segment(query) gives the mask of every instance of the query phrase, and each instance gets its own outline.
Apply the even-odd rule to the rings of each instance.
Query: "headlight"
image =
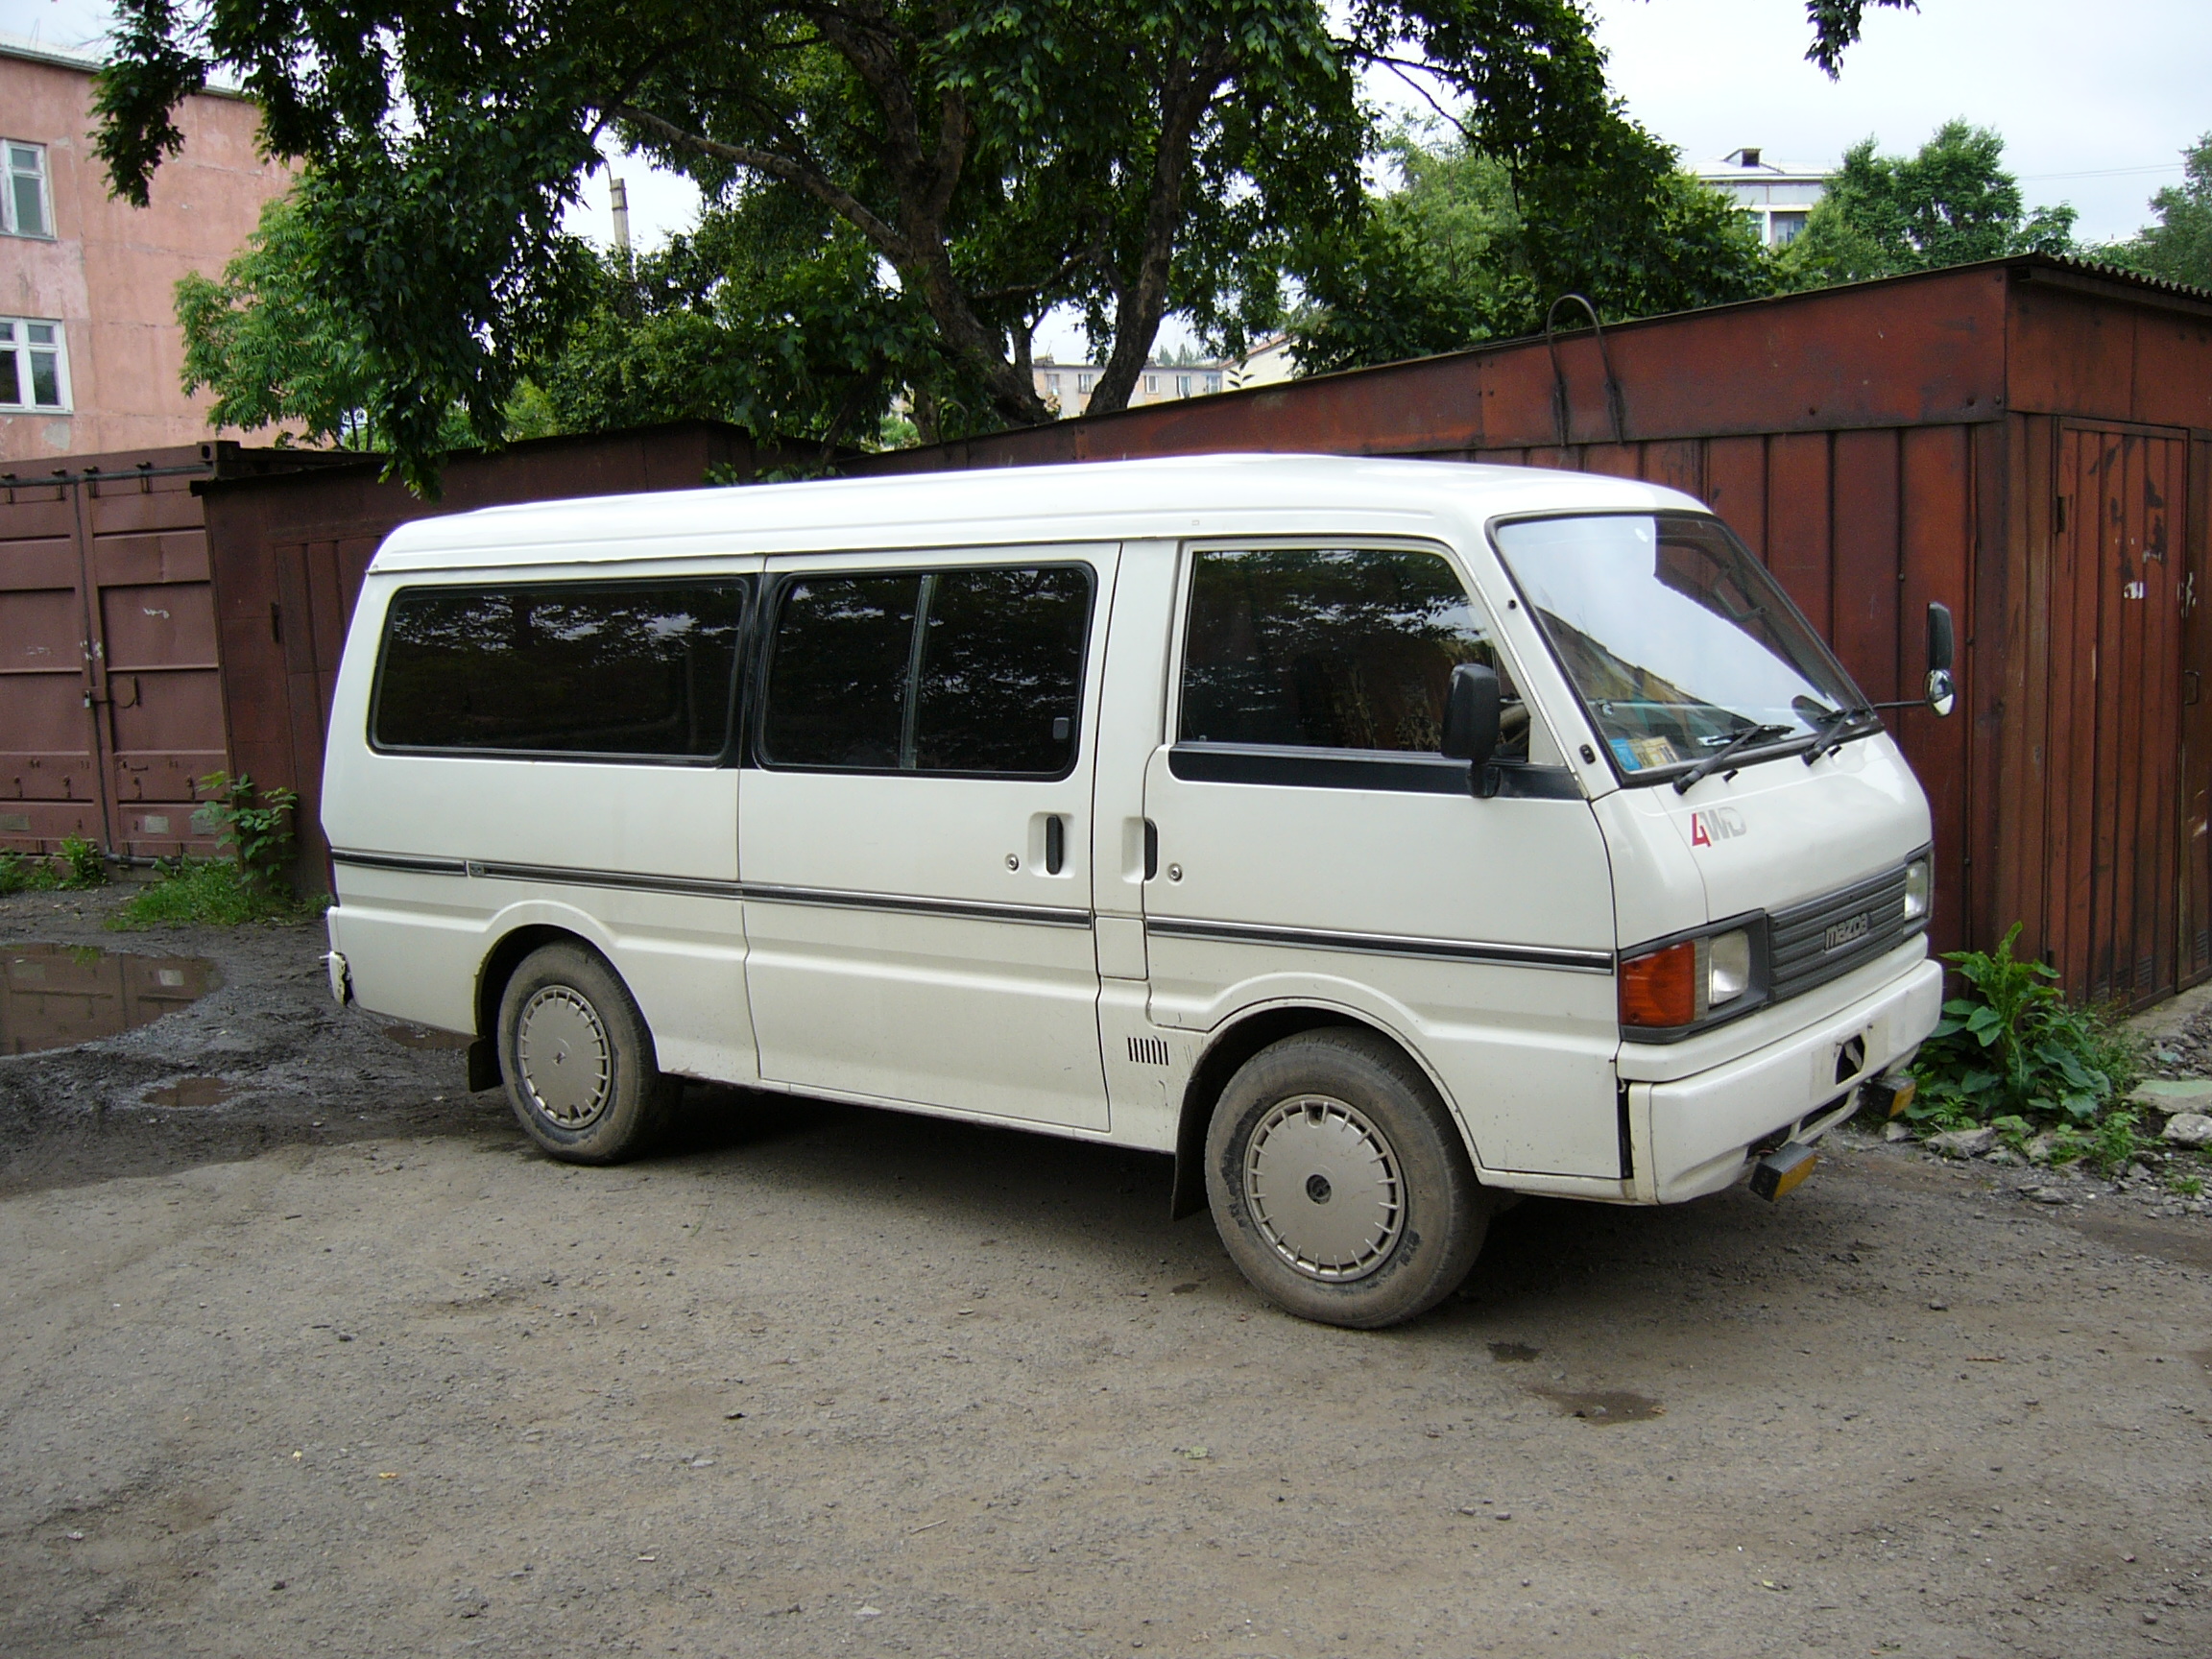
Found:
[[[1744,997],[1752,988],[1754,952],[1750,929],[1738,928],[1719,934],[1680,941],[1628,959],[1620,964],[1618,985],[1620,1021],[1623,1026],[1664,1029],[1695,1025],[1715,1010]]]
[[[1928,919],[1931,910],[1932,887],[1930,864],[1926,858],[1919,858],[1909,863],[1905,873],[1904,918],[1908,923]]]
[[[1739,929],[1716,936],[1706,943],[1706,969],[1707,1003],[1709,1007],[1719,1006],[1743,995],[1749,989],[1751,980],[1751,941],[1747,931]]]

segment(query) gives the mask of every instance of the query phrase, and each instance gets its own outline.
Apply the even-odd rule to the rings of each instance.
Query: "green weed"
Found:
[[[297,804],[297,793],[285,788],[260,789],[246,773],[233,780],[220,769],[198,779],[198,787],[208,798],[194,815],[196,826],[214,833],[218,850],[228,849],[249,883],[280,892],[293,849],[292,814]]]
[[[60,885],[60,876],[46,859],[28,855],[12,851],[0,851],[0,896],[34,890],[51,890]]]
[[[98,845],[84,837],[72,835],[62,838],[60,854],[64,867],[58,886],[69,890],[85,890],[106,884],[108,879],[105,856]]]
[[[2067,1003],[2056,985],[2056,973],[2043,963],[2012,954],[2022,926],[2016,923],[1993,952],[1964,951],[1946,955],[1965,984],[1966,995],[1946,1001],[1941,1020],[1915,1062],[1922,1090],[1907,1117],[1921,1128],[1960,1128],[1969,1123],[2011,1120],[2021,1125],[2016,1138],[2024,1145],[2032,1120],[2055,1118],[2077,1131],[2125,1118],[2107,1143],[2089,1137],[2076,1154],[2106,1166],[2128,1156],[2113,1151],[2126,1132],[2131,1153],[2133,1115],[2110,1111],[2141,1074],[2139,1041],[2105,1011]]]
[[[118,930],[137,930],[155,926],[197,925],[234,926],[254,922],[297,922],[310,919],[328,907],[328,900],[302,902],[286,887],[250,880],[233,860],[185,860],[164,865],[162,878],[141,889],[107,920],[106,926]]]
[[[2201,1196],[2204,1189],[2203,1178],[2193,1175],[2185,1175],[2173,1178],[2168,1184],[2171,1191],[2182,1197],[2195,1198]]]

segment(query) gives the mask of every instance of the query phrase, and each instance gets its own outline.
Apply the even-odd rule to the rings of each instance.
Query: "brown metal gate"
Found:
[[[206,534],[191,480],[210,475],[211,465],[159,457],[124,470],[60,470],[42,483],[12,474],[0,489],[0,846],[50,853],[65,835],[83,835],[111,852],[143,856],[209,852],[212,842],[192,824],[198,777],[226,765],[227,747]]]
[[[2046,774],[2054,785],[2045,798],[2045,956],[2092,998],[2141,1004],[2167,994],[2196,967],[2195,936],[2183,932],[2181,771],[2184,621],[2195,596],[2184,545],[2189,450],[2186,434],[2067,421],[2055,446]]]

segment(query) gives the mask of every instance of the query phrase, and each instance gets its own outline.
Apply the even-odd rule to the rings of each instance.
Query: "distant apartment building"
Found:
[[[256,227],[262,204],[290,187],[290,171],[258,152],[259,110],[243,97],[214,91],[188,98],[174,115],[184,144],[156,174],[147,209],[111,198],[105,167],[92,151],[92,78],[103,60],[94,53],[0,35],[0,466],[61,455],[196,443],[209,436],[203,403],[180,390],[183,343],[173,306],[174,284],[191,271],[216,276]]]
[[[1132,408],[1222,392],[1229,366],[1215,361],[1190,363],[1146,362],[1127,405]],[[1085,414],[1104,368],[1090,363],[1061,364],[1046,356],[1033,363],[1033,382],[1038,396],[1063,419]]]
[[[1794,240],[1803,230],[1812,210],[1825,192],[1831,170],[1811,164],[1768,160],[1761,148],[1745,147],[1692,170],[1696,179],[1731,197],[1752,222],[1764,245],[1777,250]]]

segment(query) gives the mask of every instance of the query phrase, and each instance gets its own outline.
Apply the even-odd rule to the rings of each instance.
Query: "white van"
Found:
[[[336,687],[322,808],[341,901],[328,916],[333,991],[377,1013],[473,1036],[471,1087],[505,1086],[523,1127],[554,1157],[601,1164],[637,1151],[688,1076],[1172,1152],[1178,1214],[1209,1202],[1226,1247],[1258,1288],[1299,1315],[1367,1328],[1413,1316],[1465,1278],[1503,1193],[1669,1204],[1726,1188],[1754,1167],[1772,1193],[1812,1166],[1808,1146],[1869,1087],[1887,1092],[1938,1017],[1940,970],[1928,956],[1930,812],[1915,780],[1859,690],[1755,558],[1693,498],[1607,476],[1440,463],[1255,455],[710,490],[504,508],[406,524],[386,541],[364,582]]]

